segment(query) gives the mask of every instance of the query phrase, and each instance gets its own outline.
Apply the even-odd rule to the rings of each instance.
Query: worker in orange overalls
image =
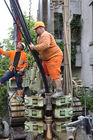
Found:
[[[63,58],[63,54],[61,50],[58,45],[57,45],[53,36],[53,35],[46,31],[45,30],[45,24],[41,21],[37,21],[34,26],[34,29],[37,34],[38,38],[37,43],[38,44],[34,46],[31,42],[29,46],[32,50],[36,50],[39,54],[41,59],[42,59],[42,63],[47,80],[49,75],[50,77],[54,82],[56,87],[56,91],[55,92],[52,96],[52,98],[57,98],[61,96],[63,96],[62,86],[61,85],[61,81],[60,74],[61,70],[60,70]]]
[[[26,53],[23,51],[25,47],[25,45],[21,42],[19,42],[17,46],[16,50],[7,51],[3,51],[0,47],[0,54],[7,56],[10,58],[10,61],[12,65],[10,67],[7,73],[1,78],[0,79],[0,85],[6,81],[8,81],[10,78],[15,77],[17,86],[17,92],[18,96],[22,97],[23,95],[22,80],[22,75],[27,67],[28,67],[28,62]]]

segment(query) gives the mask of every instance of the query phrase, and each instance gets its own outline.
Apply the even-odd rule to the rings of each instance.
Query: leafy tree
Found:
[[[4,112],[6,112],[7,106],[7,95],[8,97],[7,92],[7,84],[5,83],[4,85],[3,83],[1,87],[0,85],[0,117],[4,117]],[[5,50],[14,50],[14,46],[13,35],[13,28],[9,28],[9,34],[8,32],[9,37],[8,38],[3,40],[2,44],[2,48]],[[0,55],[0,76],[1,78],[8,69],[10,65],[10,62],[8,57],[5,57]],[[33,18],[31,16],[30,23],[29,21],[29,17],[26,16],[26,14],[24,15],[25,19],[25,20],[29,29],[29,31],[33,40],[34,44],[36,44],[36,34],[33,30],[33,27],[35,22]],[[30,56],[28,47],[26,47],[25,52],[26,52],[28,56],[29,64],[30,65],[33,60],[34,62],[34,60],[33,56]],[[22,39],[25,44],[27,43],[25,41],[23,37]]]
[[[83,109],[83,113],[85,110],[85,106],[86,108],[87,115],[89,110],[90,111],[93,112],[93,92],[91,92],[89,88],[86,89],[85,87],[82,92],[82,89],[80,93],[79,92],[79,97],[82,104]]]

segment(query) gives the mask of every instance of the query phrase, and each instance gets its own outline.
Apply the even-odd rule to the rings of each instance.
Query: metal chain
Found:
[[[31,3],[32,5],[31,0],[29,0],[29,18],[28,27],[30,30],[30,25],[31,13]]]

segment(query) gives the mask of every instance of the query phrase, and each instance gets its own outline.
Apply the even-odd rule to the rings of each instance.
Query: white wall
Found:
[[[81,46],[82,60],[82,64],[81,73],[80,77],[83,82],[84,85],[89,85],[93,83],[92,72],[92,66],[90,66],[89,61],[89,46],[90,48],[89,44],[91,40],[92,35],[91,31],[93,30],[91,29],[92,27],[91,17],[92,19],[91,15],[92,17],[91,12],[91,7],[89,5],[89,0],[82,0],[82,8],[81,6],[82,12],[81,11],[82,21],[82,31]]]

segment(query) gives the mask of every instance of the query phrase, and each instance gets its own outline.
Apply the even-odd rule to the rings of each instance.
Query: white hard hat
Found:
[[[25,45],[22,41],[21,43],[24,50],[25,49]]]

